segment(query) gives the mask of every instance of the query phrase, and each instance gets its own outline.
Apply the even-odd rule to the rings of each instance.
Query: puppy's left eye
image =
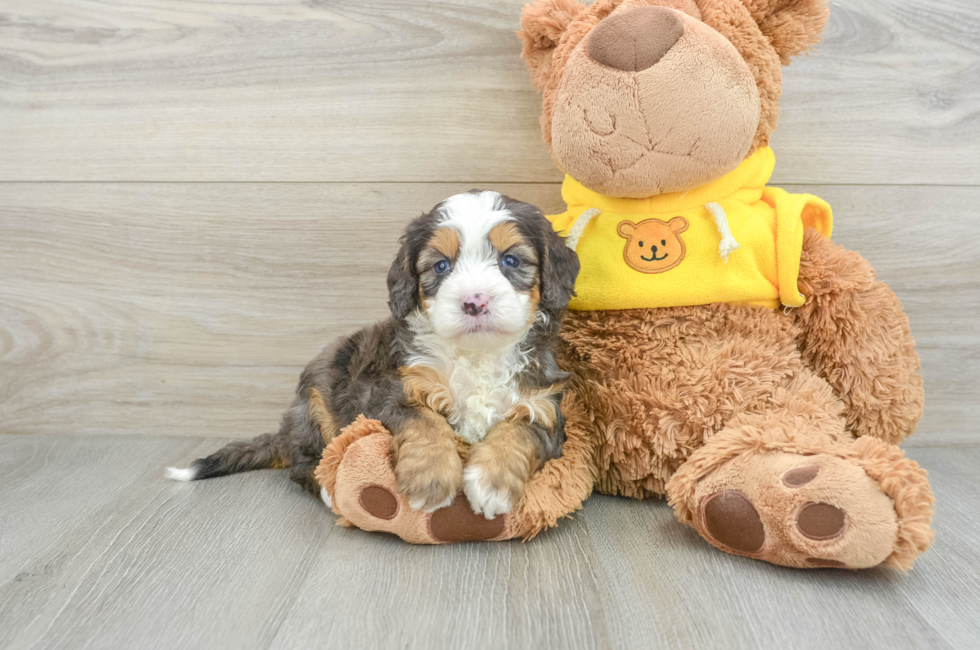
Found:
[[[440,261],[436,263],[433,267],[433,269],[437,274],[441,274],[446,272],[450,269],[450,265],[448,261],[444,260],[440,260]]]
[[[512,255],[505,255],[501,262],[503,266],[508,267],[515,268],[520,265],[520,260],[516,256]]]

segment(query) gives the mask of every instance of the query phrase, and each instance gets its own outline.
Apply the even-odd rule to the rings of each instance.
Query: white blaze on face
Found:
[[[447,277],[440,285],[427,310],[434,331],[441,337],[455,342],[460,348],[474,350],[495,349],[513,344],[523,337],[527,330],[532,307],[529,295],[518,291],[502,273],[498,253],[488,240],[489,232],[498,224],[514,220],[513,214],[506,210],[498,192],[487,192],[462,194],[448,198],[443,205],[443,215],[437,227],[449,227],[457,232],[459,239],[459,255]],[[467,299],[479,295],[486,309],[478,315],[469,314],[462,308]]]
[[[518,378],[529,361],[521,343],[531,327],[535,305],[529,293],[516,289],[501,268],[501,253],[489,240],[496,225],[516,221],[502,197],[494,192],[459,194],[444,201],[436,230],[451,229],[456,235],[458,248],[449,268],[435,289],[435,293],[423,302],[423,309],[408,317],[415,334],[409,366],[421,365],[437,369],[448,377],[454,405],[446,417],[459,437],[471,443],[479,442],[495,424],[503,420],[512,407],[523,399],[518,386]],[[479,309],[465,309],[467,302]]]

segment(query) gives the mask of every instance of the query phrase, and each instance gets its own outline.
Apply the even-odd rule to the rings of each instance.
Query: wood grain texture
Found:
[[[470,186],[445,184],[50,184],[0,184],[0,316],[0,433],[47,433],[248,436],[275,429],[282,410],[288,405],[300,370],[329,340],[387,316],[385,277],[403,224],[444,198]],[[916,334],[927,383],[927,414],[910,444],[942,444],[980,439],[973,415],[980,390],[980,354],[978,346],[980,248],[972,211],[980,202],[980,188],[968,188],[788,186],[791,191],[808,191],[826,198],[837,210],[836,242],[863,253],[903,300]],[[557,185],[495,185],[500,190],[554,212],[562,206]],[[934,228],[936,214],[947,220],[943,229]]]
[[[851,250],[858,251],[871,262],[879,277],[897,293],[908,316],[922,364],[926,395],[925,412],[916,434],[905,445],[948,444],[980,440],[980,427],[976,426],[974,414],[980,400],[980,312],[980,232],[977,228],[980,188],[872,187],[848,186],[787,186],[787,191],[814,193],[828,201],[834,208],[834,241]]]
[[[856,0],[833,3],[826,39],[815,54],[799,60],[786,72],[774,183],[820,195],[835,207],[837,243],[862,252],[903,300],[917,338],[927,389],[926,415],[907,447],[929,473],[937,498],[936,541],[911,574],[784,569],[722,554],[677,522],[665,504],[593,496],[579,515],[532,542],[424,547],[333,526],[334,517],[275,470],[189,484],[165,482],[162,469],[211,452],[225,441],[274,429],[302,367],[330,339],[387,315],[384,277],[403,224],[449,194],[479,186],[499,190],[554,212],[561,207],[555,170],[537,129],[540,100],[528,81],[515,36],[522,0],[291,0],[202,2],[195,0],[5,0],[0,7],[0,648],[524,648],[980,647],[980,546],[976,534],[980,429],[975,424],[980,388],[980,230],[980,4],[972,0]]]
[[[569,649],[646,647],[755,649],[760,647],[965,648],[980,644],[980,574],[974,514],[980,507],[975,474],[980,448],[916,449],[910,454],[929,470],[937,496],[936,541],[908,576],[882,570],[855,572],[785,569],[720,553],[675,520],[667,504],[594,496],[577,517],[531,542],[478,543],[438,547],[409,546],[389,536],[333,527],[334,516],[275,470],[186,484],[161,479],[165,465],[184,462],[221,444],[221,440],[0,435],[0,648],[295,648],[299,647],[420,648],[560,647]]]
[[[540,101],[523,69],[516,36],[522,0],[310,2],[295,1],[202,3],[190,0],[132,3],[103,0],[6,0],[0,18],[0,180],[205,181],[378,181],[535,182],[560,180],[538,132]],[[773,142],[779,157],[777,182],[892,184],[974,184],[980,176],[980,6],[972,0],[855,0],[834,4],[826,39],[816,54],[796,62],[786,75],[781,124]]]
[[[331,339],[388,316],[385,279],[403,225],[447,196],[468,187],[442,184],[398,185],[320,185],[100,184],[0,184],[0,387],[0,432],[127,433],[138,423],[143,434],[186,435],[250,435],[275,428],[303,367]],[[502,190],[539,202],[556,188],[534,185]]]
[[[288,608],[298,582],[334,528],[322,505],[310,499],[295,499],[291,484],[280,476],[256,474],[242,491],[231,489],[234,484],[196,484],[192,490],[161,478],[162,467],[211,450],[194,439],[149,439],[144,437],[46,438],[23,437],[0,449],[3,466],[17,470],[0,474],[2,536],[0,558],[0,648],[243,647],[266,647],[274,635],[277,611]],[[258,534],[242,534],[248,528]]]

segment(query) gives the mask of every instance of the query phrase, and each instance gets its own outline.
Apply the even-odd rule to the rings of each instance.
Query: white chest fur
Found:
[[[517,405],[525,402],[518,385],[520,375],[527,365],[527,356],[516,346],[500,351],[467,351],[456,348],[421,327],[416,327],[416,348],[407,365],[431,367],[447,378],[454,404],[446,418],[459,437],[471,444],[483,440],[491,428],[504,419]]]
[[[490,428],[502,420],[522,398],[517,386],[517,377],[524,364],[517,354],[511,353],[503,355],[472,352],[457,354],[449,374],[450,386],[454,400],[453,412],[448,420],[461,438],[471,444],[483,440]]]

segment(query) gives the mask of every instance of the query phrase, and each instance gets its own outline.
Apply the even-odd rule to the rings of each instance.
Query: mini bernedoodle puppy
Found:
[[[489,518],[508,512],[523,494],[528,477],[548,459],[559,457],[565,437],[563,418],[559,409],[566,374],[557,367],[554,351],[561,320],[571,296],[580,263],[537,208],[491,191],[472,191],[449,198],[408,225],[387,278],[392,317],[329,346],[303,370],[293,405],[285,413],[278,433],[232,443],[185,469],[169,468],[168,477],[179,480],[197,480],[262,468],[290,467],[290,477],[315,496],[321,493],[313,474],[326,444],[360,414],[383,423],[392,433],[396,483],[414,509],[430,511],[449,505],[462,488],[476,513]],[[465,469],[457,452],[456,436],[472,444]]]

